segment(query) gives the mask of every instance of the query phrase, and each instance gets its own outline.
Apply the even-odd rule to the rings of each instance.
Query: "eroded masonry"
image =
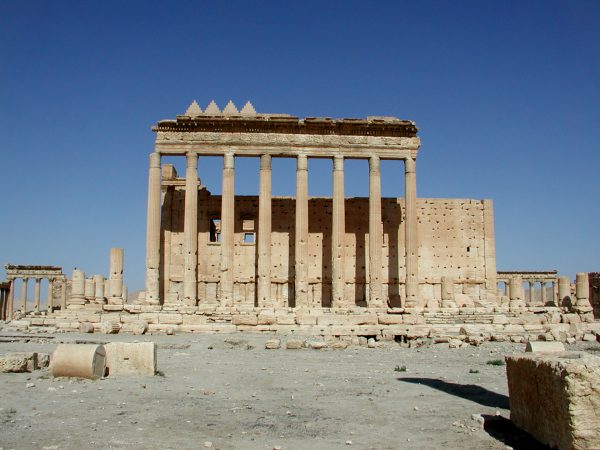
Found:
[[[245,330],[327,336],[341,339],[359,336],[390,338],[456,334],[470,324],[480,324],[479,333],[551,338],[551,333],[578,336],[596,330],[590,302],[590,282],[586,273],[578,274],[575,284],[554,272],[496,272],[492,200],[417,198],[416,171],[420,142],[414,122],[388,117],[368,117],[364,119],[299,118],[284,114],[259,114],[249,102],[239,111],[231,101],[222,111],[212,101],[203,112],[195,100],[184,114],[155,124],[156,142],[149,159],[147,229],[146,287],[136,301],[129,304],[123,285],[123,249],[111,249],[109,280],[100,275],[89,277],[77,269],[69,281],[63,276],[48,289],[57,289],[47,315],[39,319],[39,307],[29,314],[24,299],[21,314],[22,326],[49,326],[72,329],[87,321],[99,330],[101,322],[111,322],[110,330],[140,329],[149,331],[228,332]],[[296,195],[292,198],[272,196],[272,165],[274,158],[295,158]],[[236,161],[243,157],[260,159],[259,196],[235,196]],[[347,160],[368,160],[369,198],[346,198],[344,168]],[[308,196],[309,160],[313,158],[331,160],[332,198],[317,198]],[[222,157],[222,195],[213,195],[201,181],[203,157]],[[399,198],[381,198],[381,166],[391,160],[403,160],[404,172],[397,175]],[[170,161],[174,157],[185,159],[185,174],[178,174]],[[5,303],[12,319],[14,282],[11,281]]]
[[[157,134],[155,152],[150,155],[148,210],[146,304],[197,306],[205,304],[300,308],[397,307],[419,308],[456,305],[452,295],[455,291],[467,301],[485,304],[496,299],[496,277],[492,203],[488,200],[454,199],[416,199],[416,162],[420,144],[415,123],[388,117],[339,120],[256,114],[250,106],[239,112],[226,110],[221,116],[203,113],[195,103],[185,115],[158,123],[154,130]],[[296,158],[296,198],[280,198],[271,196],[272,159],[280,157]],[[308,162],[309,158],[326,158],[332,161],[333,198],[308,198]],[[234,195],[235,159],[249,157],[260,158],[259,197]],[[369,198],[344,198],[344,163],[349,159],[363,159],[369,162]],[[381,198],[380,165],[387,160],[404,161],[403,198]],[[198,164],[204,155],[223,157],[222,196],[213,196],[198,180]],[[186,177],[179,177],[171,164],[160,164],[163,155],[186,158]]]

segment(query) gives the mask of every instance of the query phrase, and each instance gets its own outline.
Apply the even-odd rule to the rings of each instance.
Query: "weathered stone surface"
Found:
[[[31,372],[37,368],[36,365],[37,354],[32,352],[15,352],[0,356],[0,373],[12,373]]]
[[[278,339],[269,339],[265,344],[265,349],[279,349],[281,345],[281,341]]]
[[[94,326],[92,323],[86,322],[81,322],[79,325],[79,332],[82,333],[93,333],[94,331]]]
[[[305,341],[300,339],[288,339],[286,343],[286,348],[289,349],[300,349],[304,347],[305,345]]]
[[[258,320],[257,316],[252,314],[253,315],[247,314],[249,315],[237,315],[233,316],[232,320],[232,324],[235,325],[243,325],[254,326],[258,324]]]
[[[100,329],[101,333],[106,334],[117,334],[120,330],[121,327],[119,323],[113,322],[101,322],[100,327]]]
[[[131,332],[135,335],[141,335],[145,334],[148,329],[148,325],[147,321],[139,320],[134,322],[131,325]]]
[[[549,353],[564,352],[566,348],[562,342],[550,341],[528,341],[526,347],[525,351],[535,353]]]
[[[76,377],[81,378],[96,379],[104,376],[106,357],[105,349],[102,345],[88,344],[60,344],[52,354],[50,369],[54,377]]]
[[[597,412],[600,407],[600,358],[581,352],[566,352],[553,355],[528,355],[510,356],[506,358],[511,414],[511,419],[515,425],[531,434],[542,443],[558,449],[583,449],[600,448],[600,416]]]
[[[152,342],[131,343],[117,342],[113,342],[105,344],[106,354],[106,364],[109,376],[122,375],[132,375],[155,376],[157,364],[156,353],[156,345]]]

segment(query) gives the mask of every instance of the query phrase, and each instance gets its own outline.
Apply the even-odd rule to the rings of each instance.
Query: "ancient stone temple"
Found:
[[[477,344],[483,340],[581,340],[600,330],[593,316],[589,298],[597,293],[596,279],[580,272],[574,282],[554,271],[496,271],[492,201],[488,200],[417,198],[416,169],[420,143],[415,123],[391,117],[368,117],[364,119],[299,118],[284,114],[258,114],[249,102],[239,111],[231,102],[221,111],[213,101],[203,112],[195,101],[182,116],[155,124],[156,144],[150,156],[147,221],[146,288],[135,301],[129,301],[124,279],[124,249],[110,249],[108,278],[101,275],[86,276],[82,269],[75,269],[68,280],[59,268],[37,267],[54,273],[31,272],[38,266],[7,267],[9,282],[1,288],[0,309],[14,329],[154,333],[192,332],[227,333],[246,331],[285,335],[318,336],[345,344],[370,339],[412,342],[422,338],[451,339]],[[235,195],[235,165],[240,158],[260,158],[259,196]],[[296,197],[272,196],[272,163],[274,158],[295,158]],[[308,197],[308,174],[310,158],[331,160],[332,198]],[[346,198],[344,185],[354,181],[345,175],[346,160],[368,160],[369,198]],[[201,181],[205,156],[222,157],[222,195],[213,195]],[[381,167],[393,160],[403,160],[404,170],[397,177],[399,198],[381,198]],[[39,308],[40,278],[50,278],[47,309]],[[36,278],[33,310],[27,308],[27,279]],[[185,158],[185,174],[178,175],[171,161],[175,157]],[[17,280],[21,288],[20,301],[14,296]]]
[[[258,114],[249,102],[240,112],[231,102],[221,112],[213,101],[203,112],[195,101],[184,114],[173,120],[162,120],[153,129],[156,133],[155,151],[150,155],[147,230],[146,305],[226,306],[317,308],[392,307],[431,308],[493,303],[496,299],[496,276],[492,201],[488,200],[417,198],[416,165],[420,142],[414,122],[389,117],[368,117],[364,119],[297,118],[286,114]],[[296,158],[296,198],[280,198],[271,196],[272,159],[280,157]],[[332,161],[333,198],[308,198],[308,159],[324,158]],[[369,161],[369,198],[345,198],[344,164],[349,158]],[[260,158],[259,196],[236,196],[234,191],[236,158]],[[404,198],[381,198],[380,166],[390,160],[403,160],[405,173],[397,181],[404,184]],[[203,156],[223,157],[222,196],[214,196],[199,180]],[[180,156],[186,160],[186,175],[180,178],[171,164],[161,164],[161,156]]]

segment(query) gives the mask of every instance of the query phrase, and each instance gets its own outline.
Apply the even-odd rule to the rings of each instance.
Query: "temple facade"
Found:
[[[173,120],[162,120],[155,126],[156,144],[150,159],[147,226],[146,291],[144,302],[148,305],[194,306],[209,305],[267,308],[428,308],[490,305],[497,301],[492,201],[488,200],[417,198],[416,165],[420,142],[414,122],[388,117],[370,117],[363,119],[298,118],[282,114],[257,114],[250,102],[240,111],[230,102],[222,112],[213,102],[203,112],[195,101],[184,114]],[[271,193],[272,159],[280,157],[296,158],[296,197],[272,197]],[[323,158],[331,160],[333,198],[308,198],[308,159]],[[260,159],[259,196],[235,196],[235,160],[250,157]],[[349,158],[369,161],[369,198],[346,198],[344,165]],[[404,161],[403,198],[381,198],[380,166],[390,160]],[[223,157],[222,196],[214,196],[199,180],[204,155]],[[179,156],[186,159],[185,176],[179,177],[173,165],[160,163],[163,156]]]

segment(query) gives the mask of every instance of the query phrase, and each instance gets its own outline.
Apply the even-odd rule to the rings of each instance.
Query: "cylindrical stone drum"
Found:
[[[589,299],[589,288],[588,273],[576,273],[576,296],[578,300],[584,300],[584,301]]]
[[[93,301],[95,297],[95,289],[94,280],[91,278],[86,278],[84,281],[84,295],[87,301]]]
[[[52,355],[50,366],[51,373],[55,377],[75,377],[91,379],[96,379],[105,375],[106,353],[103,345],[89,344],[60,344]]]
[[[559,304],[562,305],[565,300],[571,300],[571,291],[570,280],[568,276],[559,277],[558,289],[559,295]]]
[[[84,297],[85,291],[85,274],[81,270],[75,269],[73,272],[72,278],[71,295],[74,297]]]
[[[509,285],[509,294],[510,300],[523,300],[523,295],[522,280],[520,277],[510,278]]]

